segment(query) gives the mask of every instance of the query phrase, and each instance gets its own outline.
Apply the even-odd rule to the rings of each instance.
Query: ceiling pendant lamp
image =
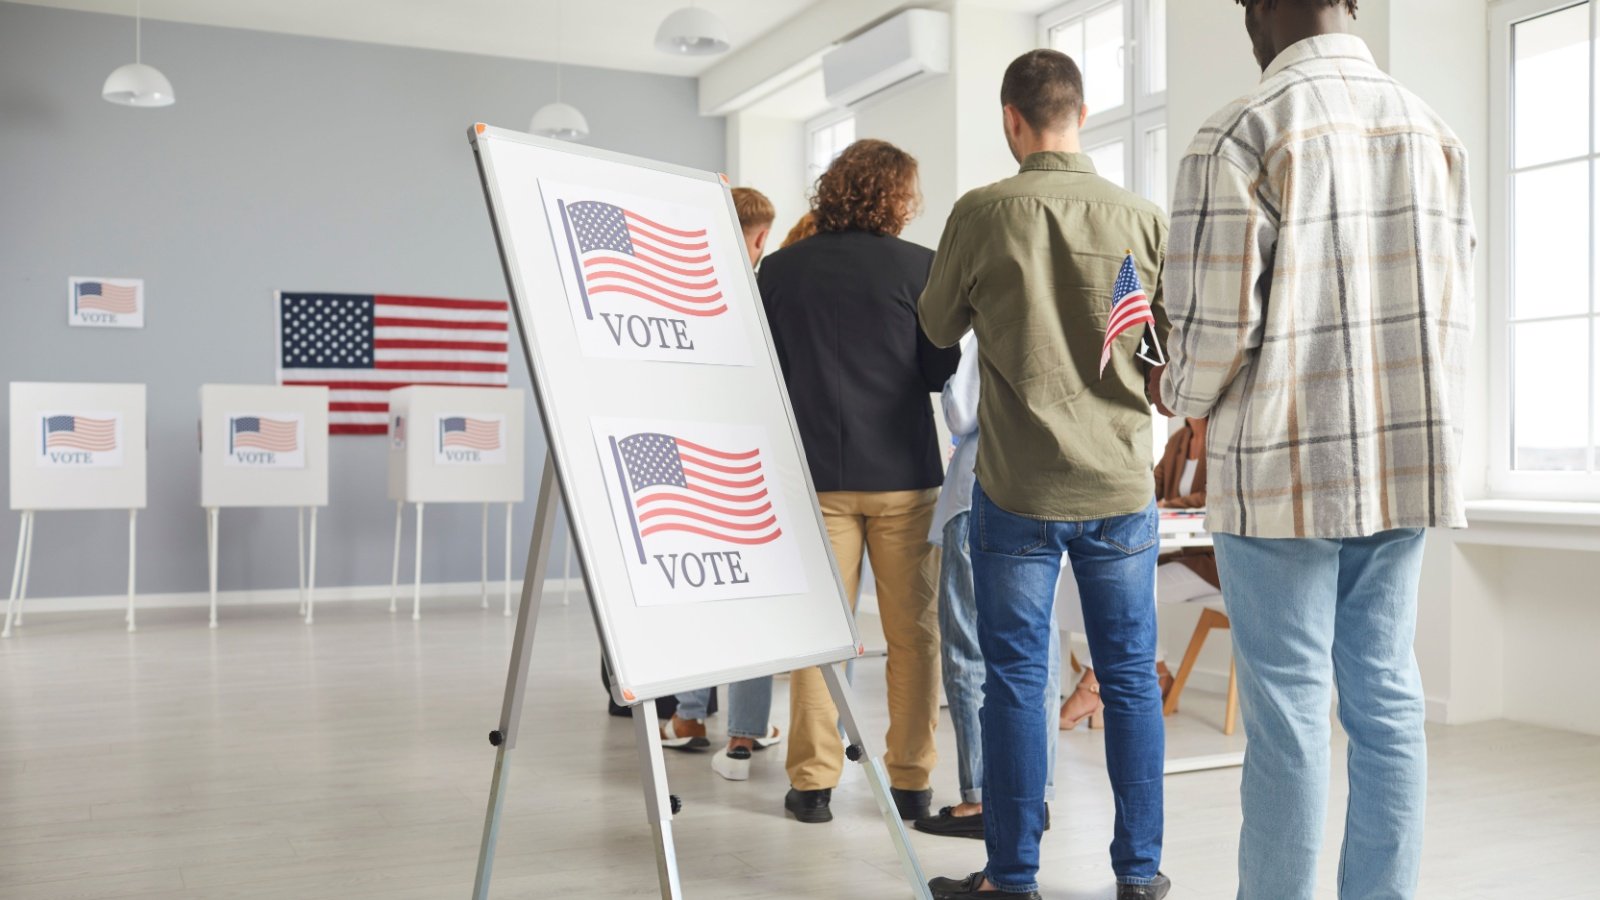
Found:
[[[136,107],[163,107],[173,105],[176,99],[171,83],[164,74],[154,67],[142,64],[142,4],[136,3],[136,62],[119,67],[108,76],[102,90],[102,99],[115,104]]]
[[[577,108],[561,101],[562,75],[561,53],[562,27],[561,0],[556,0],[556,26],[557,50],[555,63],[556,69],[556,100],[538,109],[531,120],[529,131],[539,136],[575,142],[584,140],[589,134],[589,127],[586,118]]]
[[[718,16],[707,10],[691,5],[670,13],[658,28],[655,43],[658,50],[676,56],[706,56],[719,54],[728,50],[731,45],[726,26]]]

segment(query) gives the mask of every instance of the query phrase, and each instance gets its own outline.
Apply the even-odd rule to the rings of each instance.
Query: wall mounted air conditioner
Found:
[[[884,93],[950,71],[951,17],[947,12],[912,8],[867,30],[825,54],[822,59],[825,92],[829,102],[840,107],[858,106]]]

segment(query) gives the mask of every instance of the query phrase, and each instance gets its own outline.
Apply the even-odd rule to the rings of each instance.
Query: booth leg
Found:
[[[303,616],[307,614],[305,555],[305,508],[300,506],[297,510],[297,550],[299,605],[299,615]]]
[[[217,506],[206,509],[207,520],[209,595],[209,627],[213,629],[218,628],[218,595],[217,591],[218,571],[219,514]]]
[[[19,522],[18,544],[12,580],[7,605],[4,627],[0,634],[0,638],[10,638],[13,621],[13,610],[19,589],[24,560],[24,553],[27,545],[28,533],[31,524],[32,512],[24,510],[21,514]]]
[[[137,552],[137,509],[129,509],[128,592],[128,605],[126,617],[127,629],[130,633],[136,631],[135,608],[136,564]]]
[[[393,615],[397,610],[398,575],[399,571],[403,520],[403,507],[404,501],[396,501],[396,508],[393,551],[391,593],[389,611]]]
[[[488,554],[489,532],[489,503],[483,503],[481,511],[481,582],[480,586],[481,594],[481,609],[488,609]]]
[[[513,503],[506,503],[505,508],[504,556],[504,617],[510,617],[513,613],[511,600],[512,590],[511,575],[512,559]]]
[[[423,521],[425,504],[421,502],[416,503],[414,576],[413,593],[413,604],[412,621],[420,621],[420,599],[421,577],[423,546]]]
[[[307,625],[314,624],[314,609],[317,559],[317,527],[318,507],[312,506],[310,510],[310,524],[308,554],[309,558],[308,575],[305,588],[306,616],[305,621]]]
[[[28,591],[31,569],[31,554],[35,531],[36,514],[33,510],[26,513],[28,519],[26,533],[26,540],[22,555],[22,563],[20,592],[16,594],[17,602],[15,623],[19,628],[23,623],[23,616],[25,601]]]

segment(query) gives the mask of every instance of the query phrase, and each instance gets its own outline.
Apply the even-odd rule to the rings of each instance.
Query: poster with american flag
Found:
[[[36,447],[36,465],[47,468],[81,468],[122,467],[124,460],[122,416],[115,412],[67,410],[47,410],[38,414],[39,438]]]
[[[434,443],[435,463],[442,465],[503,465],[506,461],[505,415],[496,413],[468,412],[450,412],[435,416]]]
[[[70,326],[91,327],[140,328],[144,327],[144,284],[141,278],[70,277],[68,288],[68,321]]]
[[[748,333],[747,311],[754,301],[740,246],[743,237],[727,227],[727,210],[699,209],[607,191],[541,180],[540,187],[570,310],[582,350],[589,356],[741,366],[751,365],[750,345],[759,338]]]
[[[258,412],[231,412],[227,417],[225,465],[252,468],[305,468],[304,413],[292,411]]]
[[[766,430],[758,426],[596,419],[591,424],[637,606],[651,606],[805,593],[807,583],[795,536],[796,524],[789,520],[780,481],[768,466],[772,456]]]
[[[490,387],[506,387],[508,376],[509,309],[507,301],[450,299],[376,294],[280,292],[276,295],[277,379],[280,384],[329,387],[329,434],[384,434],[388,427],[388,391],[415,384]]]

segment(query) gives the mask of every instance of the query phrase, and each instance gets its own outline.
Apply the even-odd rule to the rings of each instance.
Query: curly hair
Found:
[[[788,247],[814,235],[817,229],[814,215],[808,210],[794,225],[783,240],[780,249]]]
[[[918,184],[918,164],[913,156],[882,140],[862,139],[846,147],[817,181],[812,202],[812,212],[818,232],[860,230],[882,235],[898,235],[909,221],[920,212],[921,196]]]
[[[1357,16],[1358,0],[1308,0],[1301,0],[1301,5],[1320,6],[1343,6],[1352,18]],[[1271,9],[1278,5],[1279,0],[1237,0],[1238,4],[1247,8],[1259,4]]]

